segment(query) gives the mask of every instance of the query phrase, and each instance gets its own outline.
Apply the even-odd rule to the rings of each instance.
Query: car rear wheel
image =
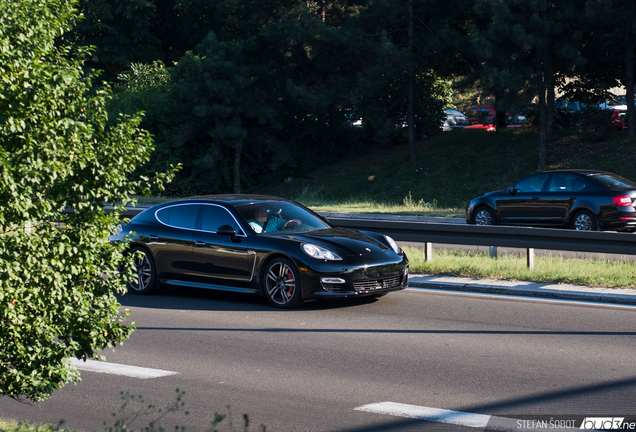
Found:
[[[475,212],[473,216],[473,223],[476,225],[496,225],[496,222],[494,212],[490,208],[486,207],[479,207]]]
[[[130,252],[133,256],[135,271],[135,278],[127,284],[129,291],[138,294],[151,294],[156,288],[156,271],[153,258],[146,249],[139,247],[135,247]]]
[[[586,210],[583,210],[576,213],[572,221],[572,228],[575,230],[583,230],[596,231],[598,228],[598,226],[596,218],[591,212]]]
[[[271,304],[276,307],[283,308],[294,308],[302,303],[301,297],[300,280],[298,272],[292,262],[285,258],[277,258],[270,262],[265,269],[264,278],[264,288],[265,294]]]

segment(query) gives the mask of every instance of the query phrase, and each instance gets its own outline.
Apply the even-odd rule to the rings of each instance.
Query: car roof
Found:
[[[462,115],[464,114],[455,109],[450,108],[446,108],[448,109],[445,109],[445,113],[448,114],[458,114]]]
[[[203,195],[177,199],[164,202],[152,207],[167,207],[172,205],[189,203],[194,204],[217,204],[233,206],[238,206],[244,204],[250,204],[260,202],[270,202],[274,201],[294,203],[298,205],[302,205],[286,198],[283,198],[271,195],[247,194],[218,194],[214,195]]]
[[[215,194],[209,195],[195,196],[169,201],[162,204],[169,204],[184,203],[188,202],[193,203],[213,203],[237,205],[256,202],[277,201],[292,202],[291,200],[276,196],[255,194]]]
[[[617,175],[610,172],[601,170],[578,169],[562,169],[558,170],[554,170],[542,171],[545,173],[578,173],[583,175],[606,174],[610,174]]]

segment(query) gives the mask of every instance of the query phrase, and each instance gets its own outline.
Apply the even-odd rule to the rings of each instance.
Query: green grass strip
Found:
[[[434,251],[430,262],[426,262],[423,248],[404,247],[409,258],[411,273],[435,275],[448,275],[460,277],[474,277],[480,279],[492,279],[559,284],[570,284],[594,287],[632,289],[636,287],[636,263],[628,260],[611,260],[601,255],[598,259],[565,258],[556,254],[535,255],[534,270],[527,269],[526,254],[503,253],[499,252],[498,257],[494,259],[486,252],[444,251]]]

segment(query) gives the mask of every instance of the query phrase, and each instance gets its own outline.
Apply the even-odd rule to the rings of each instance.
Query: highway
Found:
[[[269,431],[483,431],[483,419],[556,419],[594,415],[635,416],[633,397],[636,391],[636,308],[415,289],[409,289],[374,300],[311,303],[300,309],[288,311],[274,309],[257,297],[197,290],[169,291],[150,297],[127,295],[120,299],[139,328],[123,346],[104,353],[108,363],[156,369],[174,374],[144,379],[110,373],[82,371],[83,382],[57,391],[51,399],[34,406],[0,398],[0,417],[54,423],[64,419],[64,426],[89,432],[113,423],[112,415],[121,404],[120,392],[142,395],[148,403],[166,407],[174,402],[175,388],[185,392],[184,403],[190,415],[172,414],[163,419],[167,431],[180,424],[193,431],[205,430],[215,413],[231,411],[235,429],[241,430],[241,414],[248,413],[253,432],[263,423]],[[416,413],[450,413],[431,418]],[[231,430],[224,424],[218,430]]]

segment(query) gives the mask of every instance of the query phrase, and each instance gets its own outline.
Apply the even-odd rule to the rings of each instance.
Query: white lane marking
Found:
[[[85,361],[74,358],[71,359],[71,364],[79,370],[125,376],[142,379],[155,378],[177,374],[179,373],[177,372],[148,368],[127,365],[91,360],[90,359]]]
[[[485,428],[492,416],[488,415],[476,414],[450,410],[427,407],[390,402],[382,402],[380,403],[374,403],[361,406],[354,408],[356,410],[402,417],[453,424],[476,428]]]
[[[504,431],[535,432],[546,429],[551,425],[546,421],[520,420],[509,418],[435,408],[391,402],[381,402],[364,405],[354,408],[354,410],[395,416],[427,421],[432,421],[474,428],[479,428],[483,429],[488,427],[488,430],[499,431]],[[556,424],[560,431],[565,431],[578,432],[578,428]]]

